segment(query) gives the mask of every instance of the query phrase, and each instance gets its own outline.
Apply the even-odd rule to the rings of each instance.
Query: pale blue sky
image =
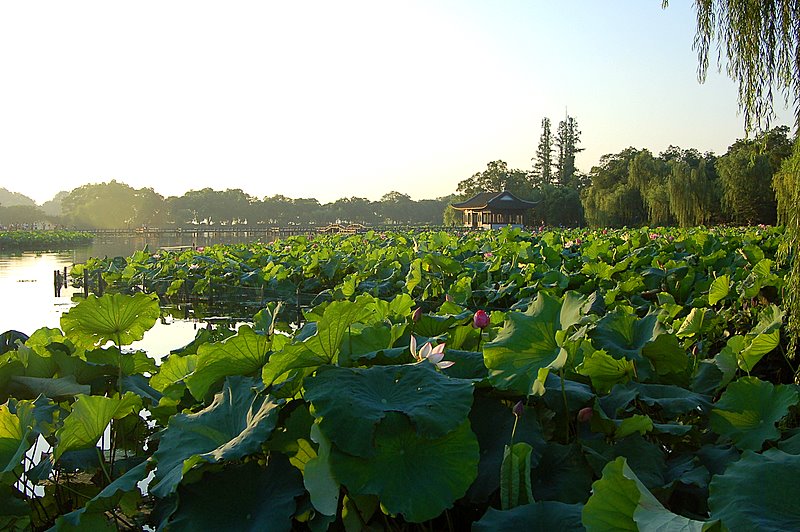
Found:
[[[663,11],[660,0],[513,0],[492,2],[475,0],[359,1],[152,1],[53,1],[0,3],[0,185],[44,202],[59,190],[114,179],[174,196],[196,188],[240,188],[255,196],[317,197],[322,203],[351,195],[376,199],[394,189],[419,200],[453,193],[458,183],[499,158],[520,169],[529,169],[545,115],[556,125],[567,111],[577,119],[583,137],[577,167],[586,172],[604,155],[632,146],[660,151],[672,144],[720,153],[745,133],[736,102],[736,85],[714,71],[704,86],[697,83],[693,12],[690,0],[675,0]],[[790,111],[783,110],[777,123],[791,124]]]

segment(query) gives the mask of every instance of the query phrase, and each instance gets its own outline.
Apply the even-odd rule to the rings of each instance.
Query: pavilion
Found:
[[[463,212],[464,226],[483,229],[498,229],[506,226],[523,227],[525,218],[525,213],[536,206],[538,202],[523,200],[508,191],[501,192],[487,192],[481,193],[463,202],[450,204],[453,208]]]

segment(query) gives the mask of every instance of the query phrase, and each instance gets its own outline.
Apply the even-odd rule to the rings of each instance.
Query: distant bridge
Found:
[[[324,226],[316,226],[310,225],[296,226],[270,227],[254,225],[208,226],[167,228],[157,228],[145,227],[118,229],[78,229],[99,237],[112,237],[129,238],[142,237],[165,238],[176,238],[187,237],[195,239],[208,238],[219,236],[226,236],[244,238],[260,238],[272,240],[301,235],[330,234],[355,234],[364,233],[371,230],[378,231],[395,231],[418,230],[443,231],[463,233],[466,229],[461,226],[420,226],[398,225],[367,226],[360,224],[333,224]]]

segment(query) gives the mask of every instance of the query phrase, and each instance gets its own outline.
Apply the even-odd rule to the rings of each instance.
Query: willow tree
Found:
[[[787,105],[792,102],[795,113],[795,126],[800,125],[800,3],[796,0],[695,0],[697,23],[695,42],[699,66],[698,72],[701,82],[705,77],[709,63],[709,55],[715,42],[720,57],[726,60],[725,71],[738,85],[738,98],[748,131],[768,124],[774,116],[774,98],[780,93]],[[800,226],[797,199],[800,195],[800,168],[788,162],[775,191],[783,220],[786,225],[784,255],[791,263],[789,286],[786,292],[786,307],[790,322],[791,354],[795,354],[800,326],[800,240]],[[796,161],[800,150],[796,139],[792,160]]]

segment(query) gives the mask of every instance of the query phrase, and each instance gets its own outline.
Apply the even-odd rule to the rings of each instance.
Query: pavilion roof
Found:
[[[501,192],[486,192],[480,193],[469,199],[463,202],[450,204],[453,208],[461,210],[482,210],[488,208],[496,210],[516,210],[533,208],[538,202],[524,200],[519,198],[509,191],[503,191]]]

